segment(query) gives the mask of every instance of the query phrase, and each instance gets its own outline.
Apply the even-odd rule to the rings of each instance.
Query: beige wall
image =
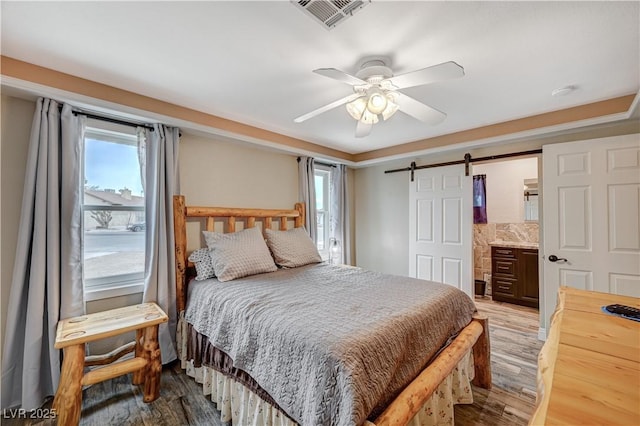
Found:
[[[538,175],[537,158],[524,158],[473,165],[473,175],[486,174],[487,210],[488,223],[519,223],[524,222],[524,209],[523,188],[525,179],[537,179]]]
[[[218,140],[208,137],[184,133],[179,148],[181,191],[190,205],[214,205],[232,207],[253,207],[274,208],[293,207],[298,198],[297,155],[284,154],[253,147],[245,144]]]
[[[369,167],[355,170],[355,226],[356,266],[375,271],[398,275],[407,275],[409,267],[409,249],[408,245],[409,237],[409,174],[405,173],[384,174],[384,170],[404,167],[408,164],[405,162],[382,166]]]
[[[1,161],[0,218],[1,264],[0,262],[1,288],[1,346],[4,341],[6,316],[9,298],[14,263],[23,190],[25,167],[28,149],[28,144],[33,116],[36,103],[2,95],[1,100],[1,118],[0,155]]]
[[[179,156],[180,166],[181,192],[185,197],[186,205],[236,207],[279,208],[293,208],[298,199],[298,164],[294,155],[278,153],[232,142],[222,141],[203,136],[194,135],[186,133],[181,139]],[[192,250],[203,244],[196,224],[188,224],[188,250]]]

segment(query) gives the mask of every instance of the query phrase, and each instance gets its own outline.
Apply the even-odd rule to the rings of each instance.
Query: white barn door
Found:
[[[472,176],[465,176],[465,165],[457,165],[416,170],[414,180],[410,185],[410,267],[409,276],[422,279],[446,283],[456,287],[473,297],[472,260],[473,217],[472,196]]]
[[[547,319],[555,307],[558,287],[562,285],[588,290],[640,297],[640,135],[636,134],[583,141],[548,145],[543,146],[543,213],[545,314]]]

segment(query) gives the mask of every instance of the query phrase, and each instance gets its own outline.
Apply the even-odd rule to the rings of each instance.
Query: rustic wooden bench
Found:
[[[158,398],[160,390],[161,364],[161,354],[158,342],[158,325],[168,321],[167,315],[154,303],[141,304],[62,320],[58,323],[55,344],[55,348],[64,350],[60,382],[52,405],[58,416],[58,425],[77,425],[80,417],[82,401],[82,387],[114,378],[129,373],[133,373],[132,384],[143,385],[143,402],[151,402]],[[85,344],[94,341],[136,330],[136,340],[106,355],[85,357]],[[133,351],[136,357],[122,361],[115,362],[124,355]],[[103,366],[84,373],[85,367]]]

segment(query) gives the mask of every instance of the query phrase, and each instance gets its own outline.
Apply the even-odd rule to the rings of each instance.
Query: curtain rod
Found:
[[[322,166],[331,167],[337,167],[336,164],[332,164],[319,161],[318,161],[314,159],[314,164],[317,164]],[[299,157],[297,157],[297,162],[300,162],[301,158]]]
[[[132,127],[140,127],[148,129],[153,132],[154,130],[153,126],[147,124],[137,123],[132,122],[103,116],[96,115],[89,113],[78,111],[73,111],[73,115],[83,115],[87,117],[87,118],[99,120],[127,126]]]
[[[542,154],[542,149],[537,149],[535,150],[524,151],[477,158],[472,158],[470,154],[466,153],[463,160],[458,160],[427,165],[417,166],[415,162],[411,163],[410,167],[403,168],[399,169],[387,170],[383,173],[391,173],[410,171],[411,173],[411,181],[414,182],[414,170],[438,167],[461,164],[466,164],[466,176],[469,176],[469,164],[473,162],[485,161],[506,158],[538,154]]]
[[[142,127],[148,129],[152,132],[154,130],[153,126],[146,124],[132,122],[105,116],[89,113],[82,111],[72,110],[73,115],[77,116],[78,115],[82,115],[88,118],[127,126],[132,127]],[[59,107],[59,109],[62,109],[62,103]]]

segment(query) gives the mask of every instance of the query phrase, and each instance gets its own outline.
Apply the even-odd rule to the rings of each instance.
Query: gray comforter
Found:
[[[286,269],[222,283],[214,279],[191,283],[185,319],[201,334],[207,336],[212,344],[228,354],[233,360],[234,366],[247,372],[267,391],[287,414],[302,425],[360,425],[367,417],[380,411],[420,372],[437,352],[471,320],[475,307],[468,295],[448,285],[409,278],[381,274],[358,268],[316,264],[293,269]]]

